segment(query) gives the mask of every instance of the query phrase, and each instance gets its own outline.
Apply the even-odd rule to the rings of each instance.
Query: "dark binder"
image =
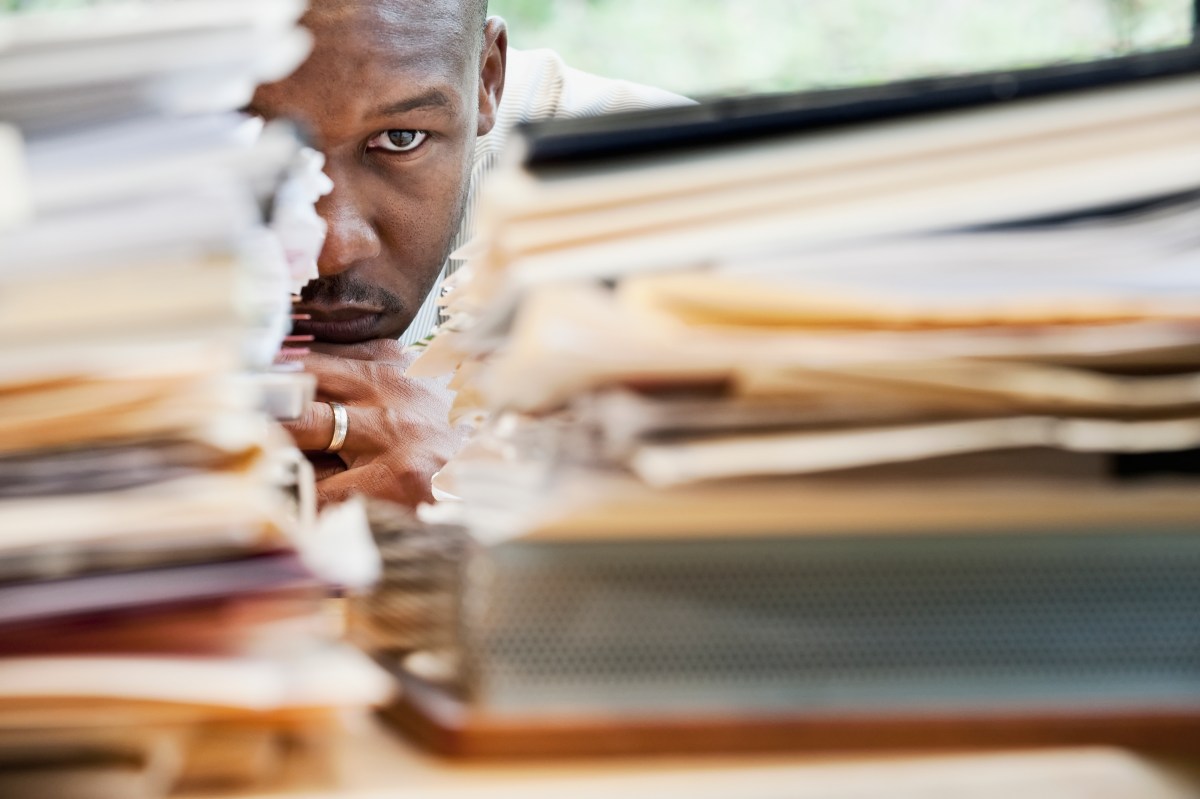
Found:
[[[933,113],[960,111],[997,104],[1102,89],[1191,74],[1200,75],[1200,42],[1186,47],[1090,62],[1063,64],[1024,70],[990,72],[949,77],[912,80],[883,85],[785,94],[716,99],[691,106],[579,119],[545,121],[523,127],[527,147],[527,165],[535,171],[628,161],[632,157],[712,149],[726,145],[903,119]]]

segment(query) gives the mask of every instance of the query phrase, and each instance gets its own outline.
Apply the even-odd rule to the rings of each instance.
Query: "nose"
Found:
[[[324,246],[318,260],[318,271],[322,277],[328,277],[347,271],[357,263],[379,257],[381,246],[379,236],[361,207],[352,185],[335,177],[333,191],[318,201],[317,212],[326,222],[328,227]]]

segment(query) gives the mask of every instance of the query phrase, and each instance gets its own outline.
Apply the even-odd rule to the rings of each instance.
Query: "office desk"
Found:
[[[1095,748],[996,753],[923,755],[862,758],[737,757],[504,764],[461,764],[442,761],[420,753],[374,720],[362,719],[338,746],[336,787],[309,784],[255,795],[238,795],[238,799],[528,799],[858,799],[932,799],[1179,799],[1200,797],[1200,774],[1178,764],[1159,761],[1122,750]]]

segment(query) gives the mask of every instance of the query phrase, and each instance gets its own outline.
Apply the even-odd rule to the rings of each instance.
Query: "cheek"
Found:
[[[390,167],[383,165],[367,179],[367,199],[375,211],[374,223],[382,245],[382,261],[400,273],[401,284],[411,290],[405,292],[406,299],[414,299],[413,294],[422,294],[440,270],[457,227],[469,162],[454,152],[454,157],[428,158],[421,162]]]

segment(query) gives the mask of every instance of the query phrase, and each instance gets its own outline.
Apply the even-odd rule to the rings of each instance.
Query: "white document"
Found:
[[[26,172],[23,143],[20,133],[12,126],[0,124],[0,187],[4,187],[0,194],[0,233],[6,230],[27,222],[32,210],[32,202],[28,177]]]

